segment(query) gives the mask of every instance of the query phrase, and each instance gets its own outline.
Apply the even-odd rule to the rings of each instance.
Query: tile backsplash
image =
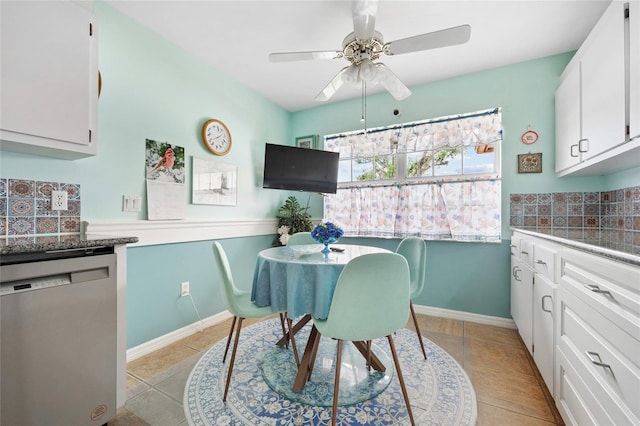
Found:
[[[552,228],[573,230],[601,231],[602,236],[612,240],[618,240],[631,248],[633,252],[640,252],[640,185],[611,191],[591,192],[516,193],[510,195],[510,226],[525,228]]]
[[[80,233],[81,225],[81,209],[80,184],[5,178],[0,178],[0,238],[9,243],[18,242],[22,240],[30,240],[36,237],[43,237],[48,236],[56,238],[62,235],[75,234]],[[51,210],[51,192],[55,190],[66,191],[68,195],[68,210],[60,211]]]

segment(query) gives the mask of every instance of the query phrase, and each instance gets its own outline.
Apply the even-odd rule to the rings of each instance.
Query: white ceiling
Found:
[[[349,63],[343,59],[274,63],[268,62],[268,54],[274,52],[325,50],[340,50],[345,36],[353,30],[350,1],[344,0],[253,1],[189,0],[173,1],[161,0],[106,0],[113,6],[228,75],[289,111],[297,111],[322,105],[313,99],[339,70]],[[467,44],[394,56],[384,56],[380,59],[409,87],[460,75],[577,49],[600,17],[610,0],[494,1],[472,0],[422,1],[380,0],[375,27],[382,34],[386,42],[464,24],[471,24],[471,38]],[[329,102],[360,97],[360,86],[348,87],[344,85]],[[369,94],[385,91],[380,87],[368,87]]]

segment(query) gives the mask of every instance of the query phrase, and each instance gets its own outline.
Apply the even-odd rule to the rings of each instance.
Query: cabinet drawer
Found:
[[[556,394],[555,399],[558,409],[567,425],[583,426],[592,425],[627,425],[636,424],[637,420],[629,413],[625,416],[625,410],[614,404],[604,390],[595,385],[589,376],[582,371],[580,364],[576,365],[562,349],[558,348],[557,353],[556,386]]]
[[[581,375],[591,390],[599,389],[611,399],[612,407],[606,407],[608,412],[619,406],[622,411],[631,411],[637,420],[640,416],[640,405],[636,402],[640,391],[640,366],[636,354],[640,354],[640,341],[626,333],[601,314],[590,307],[577,297],[564,289],[559,289],[559,295],[561,300],[560,313],[559,347],[577,370],[581,370]]]
[[[547,278],[552,281],[554,280],[555,262],[555,256],[558,251],[544,245],[535,244],[534,251],[534,264],[535,272]]]
[[[534,246],[532,241],[528,239],[520,239],[519,256],[522,262],[533,269]]]
[[[605,313],[606,317],[640,341],[640,267],[610,260],[602,257],[563,247],[559,256],[560,265],[556,282],[570,291],[592,307],[595,311]]]

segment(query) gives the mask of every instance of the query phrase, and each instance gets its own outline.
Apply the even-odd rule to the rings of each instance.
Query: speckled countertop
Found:
[[[82,233],[69,235],[51,236],[27,237],[9,241],[0,239],[0,255],[10,254],[46,252],[60,250],[91,248],[94,247],[113,246],[121,244],[134,243],[138,241],[138,237],[121,237],[94,235],[86,235]]]
[[[523,233],[557,242],[563,245],[611,258],[619,261],[636,265],[640,265],[640,251],[637,239],[640,238],[640,233],[632,231],[602,230],[594,229],[570,228],[515,227],[514,227],[511,227],[512,231],[518,231]]]

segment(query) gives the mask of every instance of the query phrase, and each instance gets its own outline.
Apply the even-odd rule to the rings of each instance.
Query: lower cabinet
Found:
[[[640,299],[640,267],[615,261],[599,256],[563,247],[558,258],[560,263],[557,273],[558,284],[556,306],[557,317],[555,337],[556,342],[555,397],[556,404],[565,422],[570,425],[602,424],[629,425],[640,424]]]
[[[532,303],[533,291],[533,271],[523,262],[520,259],[512,257],[511,288],[511,314],[520,335],[530,353],[532,353],[533,347],[533,307]]]
[[[546,277],[536,274],[533,289],[533,357],[537,367],[549,391],[553,394],[554,390],[554,382],[553,378],[554,370],[554,338],[553,334],[554,328],[554,301],[556,285]]]
[[[553,375],[554,371],[554,303],[556,286],[553,280],[555,267],[555,255],[558,249],[555,245],[543,240],[520,233],[515,232],[512,238],[511,253],[512,270],[511,275],[511,314],[522,340],[533,358],[548,389],[553,395],[554,387]]]

